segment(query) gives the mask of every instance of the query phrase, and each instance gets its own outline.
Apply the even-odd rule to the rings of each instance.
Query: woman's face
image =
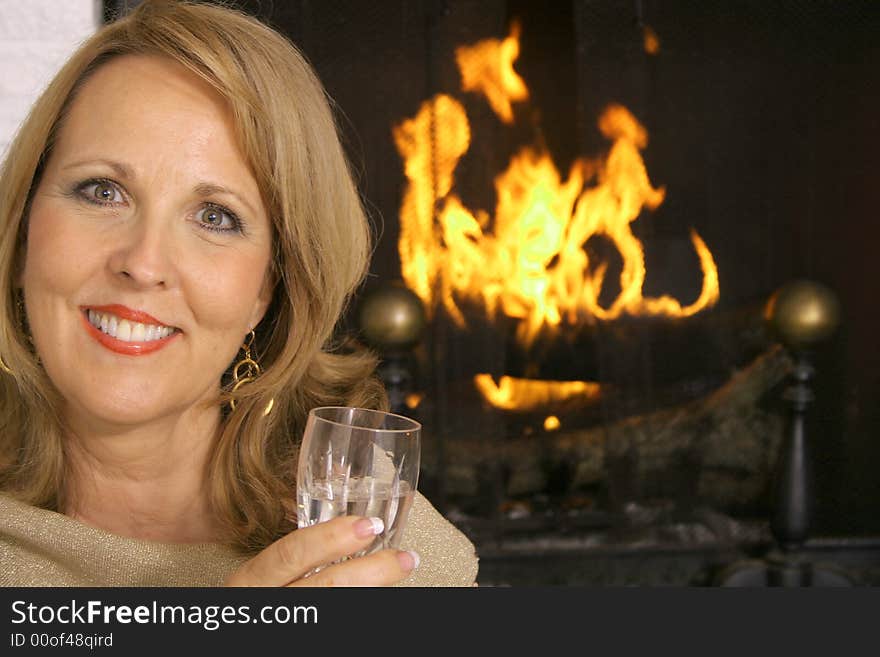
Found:
[[[33,341],[46,371],[66,400],[66,412],[76,428],[84,421],[106,426],[132,425],[180,414],[218,393],[221,376],[237,353],[247,333],[261,320],[271,295],[266,279],[271,251],[271,228],[258,186],[236,142],[229,111],[222,98],[205,83],[177,63],[159,57],[123,56],[103,65],[87,80],[73,101],[31,205],[22,283]]]

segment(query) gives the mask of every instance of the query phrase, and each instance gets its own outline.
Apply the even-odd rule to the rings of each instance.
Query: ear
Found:
[[[264,316],[272,299],[274,289],[275,285],[268,274],[264,279],[261,289],[254,303],[249,325],[252,331],[260,322]]]

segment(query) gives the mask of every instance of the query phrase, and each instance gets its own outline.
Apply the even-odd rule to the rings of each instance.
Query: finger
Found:
[[[302,576],[313,569],[350,555],[367,547],[384,528],[382,520],[378,518],[366,518],[355,516],[341,516],[331,520],[296,530],[276,541],[247,562],[228,579],[227,584],[231,586],[282,586]]]
[[[297,580],[287,586],[294,587],[336,587],[389,586],[402,580],[414,569],[418,567],[419,557],[417,553],[393,549],[386,549],[372,554],[329,566],[306,578]]]

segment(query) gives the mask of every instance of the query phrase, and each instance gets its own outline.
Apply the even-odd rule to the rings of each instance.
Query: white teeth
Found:
[[[127,320],[123,319],[119,321],[117,329],[116,338],[122,341],[131,341],[131,323]]]
[[[87,314],[89,322],[99,330],[119,340],[127,342],[147,342],[162,339],[172,334],[175,329],[167,326],[145,324],[122,319],[110,313],[103,313],[90,309]]]

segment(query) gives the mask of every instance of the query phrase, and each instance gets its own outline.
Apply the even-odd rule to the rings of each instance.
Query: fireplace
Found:
[[[435,504],[474,538],[482,553],[503,562],[526,554],[573,554],[593,546],[618,555],[640,544],[686,553],[705,566],[707,549],[720,561],[767,544],[771,475],[780,450],[786,407],[781,396],[792,359],[765,326],[763,311],[775,289],[804,276],[826,283],[841,299],[841,326],[812,356],[818,373],[807,427],[816,462],[815,536],[861,540],[880,533],[879,352],[875,340],[880,320],[868,273],[876,237],[880,92],[875,80],[880,10],[876,3],[807,1],[714,3],[592,0],[551,3],[516,0],[385,0],[367,3],[333,2],[239,3],[289,34],[312,61],[340,109],[341,123],[379,238],[363,300],[399,281],[421,297],[429,319],[419,342],[406,352],[384,355],[405,370],[409,412],[426,424],[422,488]],[[507,229],[498,206],[523,200],[517,183],[505,198],[495,180],[530,176],[544,180],[557,196],[528,225]],[[575,215],[582,194],[598,194],[612,188],[623,223],[612,229],[608,211],[583,231],[552,225],[559,214]],[[485,46],[510,70],[485,82],[471,80],[461,61]],[[533,259],[517,270],[501,247],[516,241]],[[620,169],[635,176],[636,201],[621,189]],[[573,293],[577,301],[544,295],[553,286]],[[445,131],[466,122],[467,143]],[[418,182],[411,174],[419,159],[430,175]],[[561,272],[565,259],[579,260],[574,274]],[[356,303],[345,327],[359,330]],[[429,269],[415,274],[413,260],[429,261]],[[505,289],[520,278],[534,289]],[[511,84],[500,99],[485,92]],[[419,220],[429,228],[417,241]]]

